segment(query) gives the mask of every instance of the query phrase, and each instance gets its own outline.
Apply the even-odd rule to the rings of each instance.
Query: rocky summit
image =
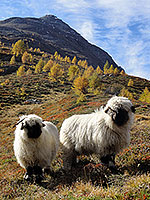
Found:
[[[25,18],[15,17],[0,21],[0,40],[5,43],[10,45],[20,39],[23,39],[27,41],[30,47],[36,48],[40,48],[41,50],[46,52],[53,53],[56,51],[63,56],[67,55],[73,58],[75,56],[80,59],[86,59],[91,66],[92,64],[95,68],[98,64],[102,69],[108,59],[109,65],[113,64],[114,67],[121,69],[114,61],[110,55],[105,51],[95,45],[91,44],[78,33],[67,24],[60,19],[53,15],[47,15],[40,18]]]

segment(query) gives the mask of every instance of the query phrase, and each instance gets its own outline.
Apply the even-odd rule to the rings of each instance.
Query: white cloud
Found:
[[[55,6],[60,6],[62,9],[62,7],[66,9],[69,9],[67,10],[73,12],[78,13],[85,8],[86,8],[90,5],[84,0],[78,0],[78,2],[75,0],[67,1],[69,0],[56,0],[56,4],[58,4]]]
[[[94,40],[94,27],[92,22],[90,21],[86,21],[84,22],[82,23],[84,24],[81,24],[80,32],[82,36],[88,40],[89,41],[93,42]]]

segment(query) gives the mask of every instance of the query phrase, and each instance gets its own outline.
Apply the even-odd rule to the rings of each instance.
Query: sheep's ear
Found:
[[[129,118],[128,113],[125,109],[121,108],[119,108],[117,112],[112,116],[112,120],[119,126],[121,126],[125,124],[128,120]]]
[[[26,123],[22,123],[21,126],[21,130],[24,130],[22,129],[27,128],[27,123],[25,122]]]
[[[115,111],[109,107],[106,109],[105,107],[104,112],[113,118],[115,118],[116,115],[116,111]]]
[[[22,122],[21,126],[21,130],[25,129],[24,128],[24,124]]]

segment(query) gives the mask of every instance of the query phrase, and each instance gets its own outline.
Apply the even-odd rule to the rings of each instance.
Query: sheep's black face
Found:
[[[118,126],[122,126],[122,125],[126,124],[129,119],[128,113],[125,109],[121,108],[117,110],[119,111],[116,112],[116,115],[113,120]]]
[[[41,126],[37,123],[34,125],[30,126],[30,125],[26,123],[27,124],[23,127],[27,129],[27,132],[28,138],[38,138],[41,134],[42,133]]]

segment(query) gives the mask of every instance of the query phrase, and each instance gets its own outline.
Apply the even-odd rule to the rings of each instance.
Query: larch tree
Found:
[[[77,61],[77,59],[75,55],[74,58],[72,60],[72,64],[76,65]]]
[[[114,68],[112,64],[111,64],[110,68],[108,70],[108,74],[114,74]]]
[[[118,75],[120,72],[117,67],[114,69],[114,75]]]
[[[82,93],[84,94],[88,91],[86,90],[88,85],[88,81],[86,77],[82,76],[77,76],[79,77],[76,77],[73,83],[73,89],[74,89],[76,94],[81,94]]]
[[[57,61],[58,56],[58,52],[56,51],[55,50],[54,57]]]
[[[81,66],[86,69],[88,68],[88,64],[87,60],[83,60],[82,63],[82,65]]]
[[[19,67],[17,71],[17,76],[21,76],[25,75],[25,69],[24,65],[23,65]]]
[[[150,103],[150,93],[148,89],[148,87],[145,87],[144,91],[143,92],[140,96],[139,99],[140,101]]]
[[[135,99],[133,98],[133,94],[132,93],[127,90],[129,89],[126,89],[125,87],[123,88],[122,89],[120,92],[119,96],[121,96],[129,98],[131,100]]]
[[[22,56],[22,62],[23,64],[27,63],[31,63],[32,61],[32,55],[30,54],[26,51],[25,51]]]
[[[10,63],[12,65],[14,65],[16,63],[15,56],[14,54],[11,58]]]
[[[29,68],[26,73],[27,75],[31,75],[32,74],[32,70]]]
[[[69,63],[71,63],[71,60],[69,56],[67,59],[68,64]]]
[[[23,40],[19,40],[13,45],[12,52],[12,53],[16,55],[17,56],[21,55],[19,54],[23,55],[23,53],[27,50],[27,46],[24,42]]]
[[[52,80],[56,81],[56,80],[60,79],[60,76],[61,78],[64,73],[64,71],[58,63],[57,63],[53,65],[50,70],[49,75],[52,79]]]
[[[35,73],[40,73],[41,72],[44,65],[44,63],[43,59],[40,59],[36,66],[35,67]]]
[[[103,72],[100,67],[101,66],[97,66],[96,70],[97,74],[102,75],[103,73]]]
[[[103,68],[104,74],[108,74],[109,64],[108,60],[107,60]]]
[[[44,73],[45,72],[51,71],[50,70],[52,67],[54,63],[53,60],[50,59],[44,66],[43,69]]]
[[[132,79],[129,79],[128,86],[133,86],[134,83]]]
[[[98,74],[96,73],[98,72],[94,72],[90,78],[89,79],[89,87],[92,89],[97,89],[95,88],[100,87],[101,83],[100,85],[101,81],[101,80]]]
[[[77,65],[71,65],[68,70],[68,74],[69,78],[70,81],[74,79],[77,75],[79,71],[79,69]]]
[[[65,55],[64,62],[67,62],[68,57],[66,56]]]
[[[121,70],[120,74],[123,75],[125,75],[125,71],[123,70]]]
[[[78,66],[82,66],[82,60],[79,60],[77,63]]]
[[[94,69],[93,66],[89,66],[84,72],[83,76],[84,74],[84,78],[85,76],[87,79],[94,73]]]

